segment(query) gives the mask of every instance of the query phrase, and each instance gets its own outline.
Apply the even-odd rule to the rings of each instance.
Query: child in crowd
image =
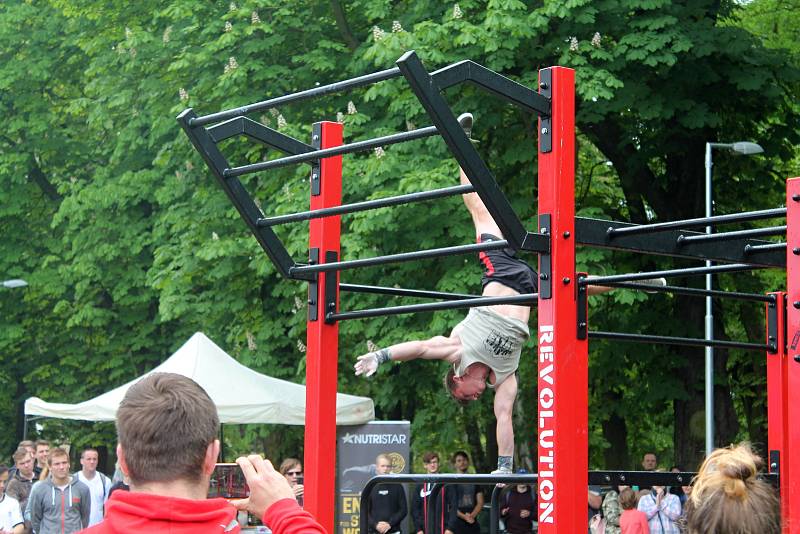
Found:
[[[619,495],[619,504],[623,511],[620,517],[619,522],[621,534],[650,534],[647,517],[644,512],[637,510],[637,497],[635,492],[631,488],[627,487],[622,489]]]

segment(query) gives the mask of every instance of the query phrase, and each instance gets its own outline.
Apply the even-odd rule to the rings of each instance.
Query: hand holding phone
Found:
[[[263,458],[259,455],[249,455],[251,456],[238,458],[236,462],[241,468],[250,489],[250,497],[232,503],[240,510],[246,510],[260,518],[264,515],[268,508],[277,501],[288,498],[295,499],[294,493],[287,480],[280,473],[275,470],[270,461]]]

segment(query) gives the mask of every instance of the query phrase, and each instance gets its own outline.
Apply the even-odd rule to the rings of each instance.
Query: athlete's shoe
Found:
[[[471,135],[474,122],[474,116],[470,113],[463,113],[457,119],[460,125],[468,138],[471,138]]]
[[[655,278],[651,279],[647,279],[636,281],[635,283],[657,287],[665,287],[667,284],[665,278]],[[645,290],[644,291],[651,294],[657,293],[657,291]]]
[[[513,474],[512,468],[505,466],[502,467],[499,467],[495,470],[490,473],[490,474],[495,475],[509,475]]]

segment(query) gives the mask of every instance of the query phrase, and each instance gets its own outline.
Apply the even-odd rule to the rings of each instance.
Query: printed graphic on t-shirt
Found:
[[[516,344],[514,338],[504,334],[496,330],[492,330],[488,336],[484,341],[484,345],[489,352],[498,358],[505,359],[509,359],[513,355]]]

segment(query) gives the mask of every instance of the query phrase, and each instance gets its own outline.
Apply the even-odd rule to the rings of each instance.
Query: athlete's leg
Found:
[[[469,193],[462,196],[464,202],[472,218],[476,233],[476,237],[480,239],[481,234],[488,233],[502,239],[502,233],[477,193]],[[471,183],[461,168],[459,169],[461,184],[468,185]]]

